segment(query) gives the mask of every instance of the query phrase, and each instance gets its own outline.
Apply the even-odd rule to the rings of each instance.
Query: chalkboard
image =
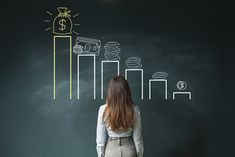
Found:
[[[220,9],[219,3],[210,9],[211,3],[204,2],[203,6],[198,2],[181,2],[169,1],[165,2],[141,1],[97,1],[37,2],[21,1],[2,9],[10,16],[3,16],[6,26],[1,26],[1,30],[6,30],[2,52],[4,57],[2,63],[1,92],[2,98],[0,108],[1,133],[0,156],[9,157],[79,157],[96,157],[96,125],[99,106],[104,104],[108,82],[112,76],[118,74],[127,77],[135,104],[139,106],[141,112],[143,128],[144,152],[144,157],[197,157],[222,156],[218,153],[219,143],[219,127],[217,123],[220,115],[218,96],[219,76],[218,71],[219,49],[219,26],[216,11]],[[54,17],[58,17],[58,7],[65,7],[72,11],[65,14],[72,14],[64,20],[72,19],[73,31],[69,34],[63,34],[63,25]],[[91,47],[75,47],[82,42],[91,42]],[[53,19],[60,24],[58,29],[53,31]],[[78,68],[78,53],[80,58]],[[70,31],[68,23],[66,29]],[[94,48],[92,44],[99,47]]]

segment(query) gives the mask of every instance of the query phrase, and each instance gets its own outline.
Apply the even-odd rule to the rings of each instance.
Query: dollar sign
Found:
[[[180,90],[185,90],[187,86],[186,82],[182,81],[178,81],[176,86],[178,86],[176,87]]]
[[[180,84],[180,88],[183,89],[184,87],[184,83],[182,81]]]
[[[66,24],[65,26],[66,20],[65,19],[61,19],[60,21],[59,19],[59,23],[60,25],[59,30],[64,31],[66,28]]]

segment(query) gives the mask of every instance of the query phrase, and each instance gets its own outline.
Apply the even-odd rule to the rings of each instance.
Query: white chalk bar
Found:
[[[129,71],[141,72],[141,99],[143,99],[143,69],[125,69],[125,78],[127,81],[128,77],[128,71],[131,72]]]
[[[117,75],[119,75],[120,71],[119,65],[119,61],[117,60],[118,61],[113,61],[103,60],[105,61],[101,61],[101,99],[103,99],[103,93],[104,95],[103,90],[103,85],[104,87],[103,80],[103,73],[104,69],[103,71],[104,67],[104,63],[107,64],[108,63],[112,63],[110,64],[116,63],[117,65]]]
[[[173,100],[175,100],[176,95],[188,95],[189,100],[191,100],[191,96],[192,98],[191,93],[192,92],[173,92]]]
[[[77,57],[77,99],[79,99],[79,91],[80,91],[79,87],[80,89],[79,85],[80,75],[80,71],[79,67],[80,57],[93,57],[94,70],[93,79],[94,80],[93,85],[94,83],[93,91],[94,99],[96,99],[96,58],[95,54],[78,54]]]
[[[66,38],[64,39],[68,38],[69,40],[69,67],[70,71],[69,78],[70,82],[69,80],[69,96],[71,100],[72,98],[72,36],[68,35],[69,36],[61,36],[57,35],[53,37],[53,99],[55,99],[56,95],[56,39],[59,38]]]
[[[164,82],[165,86],[165,97],[166,101],[168,97],[167,96],[167,80],[165,79],[150,79],[149,82],[149,99],[151,99],[151,93],[152,95],[151,90],[151,86],[152,82]]]

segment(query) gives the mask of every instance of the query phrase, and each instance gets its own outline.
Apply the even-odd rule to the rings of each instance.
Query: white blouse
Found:
[[[98,157],[103,157],[104,155],[105,147],[107,140],[107,133],[109,137],[127,137],[132,136],[134,141],[138,157],[143,157],[144,148],[143,147],[142,128],[140,111],[137,105],[134,105],[135,111],[135,121],[134,126],[133,128],[129,128],[128,131],[123,131],[115,132],[110,129],[111,128],[106,127],[105,123],[103,119],[103,113],[105,109],[106,105],[105,103],[104,105],[100,106],[98,114],[97,124],[96,137],[96,148]]]

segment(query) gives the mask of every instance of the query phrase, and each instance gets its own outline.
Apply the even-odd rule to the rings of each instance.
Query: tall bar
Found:
[[[151,83],[154,82],[164,82],[165,84],[165,98],[167,101],[167,80],[165,79],[150,79],[149,82],[149,99],[151,99]]]
[[[125,77],[126,81],[128,77],[127,78],[128,72],[129,71],[134,71],[141,72],[141,99],[143,99],[143,69],[125,69]]]
[[[116,61],[112,61],[106,60],[108,61],[104,60],[106,61],[101,61],[101,99],[103,99],[103,69],[104,63],[117,63],[117,75],[119,75],[120,71],[119,65],[119,61],[118,60]]]
[[[72,36],[68,36],[70,35],[66,36],[54,36],[53,39],[53,99],[55,99],[56,95],[56,65],[55,67],[56,63],[55,64],[56,59],[55,59],[56,57],[56,38],[69,38],[69,43],[70,47],[69,45],[70,61],[70,88],[69,86],[70,90],[70,99],[72,99]]]
[[[80,57],[93,57],[94,71],[94,83],[93,81],[94,85],[94,86],[93,90],[94,88],[93,96],[94,94],[94,99],[96,99],[96,58],[95,54],[77,54],[77,99],[79,99],[80,88],[79,84],[80,76],[80,71],[79,67]]]

